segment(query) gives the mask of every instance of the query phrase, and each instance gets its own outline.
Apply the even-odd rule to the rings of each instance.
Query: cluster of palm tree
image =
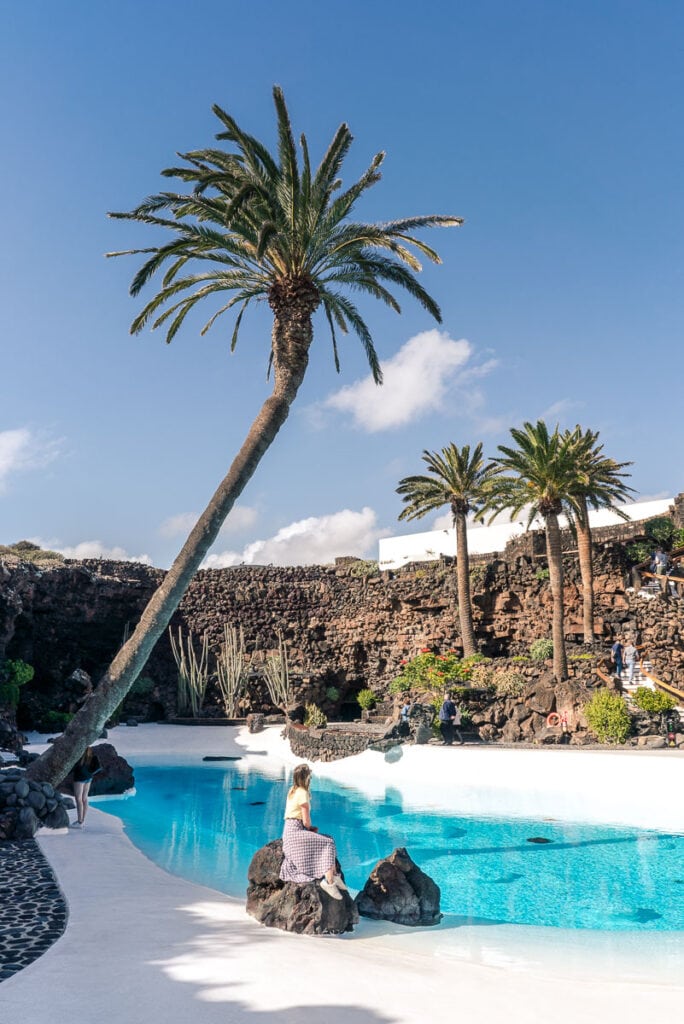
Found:
[[[397,489],[405,504],[399,519],[414,520],[448,505],[451,511],[456,534],[456,566],[459,616],[464,655],[477,653],[473,623],[466,525],[468,516],[491,522],[494,517],[508,510],[511,520],[526,513],[528,528],[538,516],[544,522],[550,586],[553,600],[553,670],[557,681],[567,678],[564,620],[563,565],[559,515],[565,514],[576,532],[583,590],[583,627],[585,644],[594,640],[594,606],[591,533],[588,510],[608,508],[627,518],[615,505],[626,500],[633,491],[625,482],[626,468],[632,463],[620,463],[604,455],[598,432],[579,427],[561,432],[558,425],[552,432],[542,420],[511,429],[512,445],[499,445],[497,457],[486,460],[481,442],[474,447],[450,445],[438,453],[424,451],[423,458],[431,475],[414,475],[402,479]]]

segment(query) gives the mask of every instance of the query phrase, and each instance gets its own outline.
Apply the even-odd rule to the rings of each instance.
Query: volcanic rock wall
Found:
[[[280,631],[287,645],[292,671],[298,676],[297,697],[302,703],[314,701],[336,714],[366,685],[381,692],[400,670],[401,661],[426,647],[441,651],[460,646],[454,567],[437,562],[377,575],[356,575],[358,563],[351,562],[335,567],[243,567],[199,572],[171,623],[199,636],[206,630],[213,647],[220,643],[224,623],[243,627],[249,653],[276,650]],[[37,674],[21,698],[27,728],[38,706],[70,710],[63,685],[75,668],[85,669],[95,681],[106,668],[162,578],[162,571],[137,564],[89,560],[43,570],[27,564],[0,563],[0,657],[22,658],[34,666]],[[532,640],[551,635],[551,596],[542,561],[522,556],[473,566],[471,574],[476,632],[484,652],[492,655],[525,653]],[[615,634],[627,631],[650,644],[660,677],[681,683],[684,666],[684,627],[681,602],[645,601],[626,591],[627,567],[623,546],[610,542],[595,549],[596,618],[603,645]],[[166,635],[158,643],[144,672],[156,684],[156,697],[169,715],[176,712],[176,672]],[[576,559],[565,556],[565,590],[567,633],[581,639],[581,583]],[[252,704],[257,711],[268,702],[257,687]],[[339,690],[339,700],[331,702],[325,691],[332,686]],[[210,692],[208,703],[218,708],[217,695]]]

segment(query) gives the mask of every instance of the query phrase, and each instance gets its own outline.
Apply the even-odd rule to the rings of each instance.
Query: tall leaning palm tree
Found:
[[[485,462],[479,442],[472,451],[467,444],[460,449],[453,443],[438,453],[424,451],[422,457],[432,476],[418,475],[403,478],[397,488],[406,506],[399,515],[400,521],[420,518],[447,505],[450,507],[456,535],[456,561],[459,616],[464,655],[468,656],[477,652],[473,623],[470,588],[469,565],[466,522],[469,512],[479,513],[483,506],[487,492],[495,473],[494,464]]]
[[[488,501],[488,510],[496,514],[504,510],[510,510],[511,520],[527,510],[529,528],[535,516],[541,516],[545,525],[546,547],[553,604],[553,669],[557,682],[567,678],[567,663],[564,632],[563,570],[560,526],[557,518],[565,510],[577,508],[573,489],[576,485],[573,445],[568,437],[560,434],[557,427],[552,433],[542,420],[534,425],[526,421],[522,429],[510,429],[516,447],[498,446],[499,455],[494,461],[501,473],[494,479]]]
[[[575,467],[574,499],[569,510],[576,532],[583,593],[583,631],[585,644],[594,641],[594,598],[592,552],[592,539],[589,521],[589,509],[609,509],[626,521],[629,517],[615,505],[625,502],[634,491],[623,479],[631,474],[623,472],[632,462],[619,463],[603,454],[603,444],[599,444],[599,433],[577,426],[571,431],[566,431],[565,436],[572,448]]]
[[[273,153],[239,127],[234,118],[216,105],[213,109],[222,126],[216,138],[227,145],[182,154],[183,164],[161,173],[182,183],[183,192],[163,191],[146,199],[131,212],[111,215],[166,231],[168,240],[149,248],[126,251],[146,257],[131,284],[134,297],[160,272],[161,286],[132,323],[131,333],[165,326],[167,343],[172,340],[190,311],[214,297],[218,301],[201,333],[232,309],[238,309],[230,344],[234,348],[244,312],[251,303],[267,302],[274,316],[267,362],[274,384],[234,461],[143,614],[132,636],[118,653],[93,694],[50,750],[31,766],[31,777],[56,782],[63,778],[87,744],[97,736],[138,675],[229,512],[284,423],[304,377],[313,338],[313,315],[321,306],[331,330],[335,366],[339,368],[337,335],[354,331],[363,345],[375,383],[382,383],[381,370],[370,332],[347,292],[371,295],[399,313],[400,307],[390,288],[395,286],[408,292],[439,322],[440,308],[415,278],[421,266],[412,249],[436,263],[441,261],[434,250],[414,236],[416,229],[459,225],[462,220],[452,216],[418,216],[382,223],[362,223],[351,218],[355,202],[379,181],[384,154],[379,153],[359,180],[344,190],[339,175],[353,139],[347,124],[341,124],[316,170],[312,169],[306,138],[302,135],[298,152],[282,90],[273,88],[277,125],[277,151]]]

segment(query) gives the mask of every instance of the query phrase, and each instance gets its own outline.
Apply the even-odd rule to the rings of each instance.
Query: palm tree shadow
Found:
[[[267,964],[276,962],[281,966],[283,981],[276,998],[286,998],[298,988],[285,984],[288,977],[295,978],[302,965],[319,945],[330,941],[349,942],[349,937],[294,936],[261,926],[250,920],[236,920],[223,903],[208,901],[178,908],[184,915],[188,927],[170,951],[169,957],[148,962],[147,967],[160,971],[167,982],[176,988],[180,985],[190,988],[187,1020],[202,1006],[201,1017],[203,1024],[223,1024],[227,1019],[236,1024],[300,1024],[304,1019],[310,1024],[397,1024],[398,1018],[352,1002],[305,1003],[280,1006],[276,1009],[258,1009],[250,1005],[252,992],[239,999],[239,990],[255,983],[266,997],[272,995],[273,985]],[[348,964],[350,984],[343,990],[352,992],[351,979],[361,966],[352,962]],[[173,1000],[184,1002],[187,997],[179,990]],[[323,976],[319,983],[324,991],[327,987]],[[159,977],[152,983],[158,991]],[[239,948],[241,955],[238,963],[235,956]],[[244,956],[245,948],[248,952],[247,963]]]

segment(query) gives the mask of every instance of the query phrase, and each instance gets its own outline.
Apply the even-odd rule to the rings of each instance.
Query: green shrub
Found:
[[[33,679],[35,669],[21,659],[11,660],[7,659],[0,667],[0,704],[15,710],[19,703],[21,687]]]
[[[460,680],[468,681],[474,668],[465,661],[461,661],[456,653],[452,651],[442,654],[435,654],[425,648],[420,654],[405,663],[399,676],[393,682],[395,688],[392,692],[397,693],[412,689],[426,692],[441,691]]]
[[[470,668],[477,665],[490,664],[492,659],[480,653],[475,653],[475,654],[464,657],[461,662],[461,666],[465,669]]]
[[[490,664],[478,664],[473,668],[470,679],[471,685],[477,688],[484,689],[494,689],[494,670]]]
[[[42,717],[38,727],[38,731],[43,732],[62,732],[74,715],[70,713],[51,710],[45,713]]]
[[[668,517],[659,517],[646,523],[645,530],[647,537],[656,543],[669,547],[672,541],[674,530],[674,521]]]
[[[631,563],[636,564],[642,563],[648,559],[653,549],[652,545],[645,541],[636,541],[626,546],[626,553]]]
[[[591,660],[595,656],[590,653],[581,653],[579,654],[573,654],[569,656],[569,660],[575,661],[586,660]]]
[[[549,580],[550,576],[550,572],[548,568],[543,567],[536,569],[535,576],[538,581],[544,581]]]
[[[402,675],[394,678],[389,685],[389,692],[391,695],[395,695],[408,692],[411,688],[410,681]]]
[[[529,656],[524,656],[518,655],[508,659],[513,663],[519,664],[520,663],[529,663]]]
[[[549,659],[553,656],[553,641],[550,639],[541,638],[534,641],[530,647],[530,657],[536,661],[543,661]]]
[[[638,687],[633,696],[634,702],[638,708],[644,711],[655,713],[665,713],[674,709],[677,705],[677,701],[669,695],[661,691],[653,690],[647,687]]]
[[[493,682],[497,695],[505,697],[519,696],[525,688],[526,684],[526,680],[521,674],[509,669],[494,673]]]
[[[487,573],[487,567],[483,565],[476,565],[471,568],[469,576],[471,586],[474,590],[483,587],[486,581]]]
[[[326,698],[329,702],[333,703],[339,700],[340,693],[338,687],[331,686],[326,689]]]
[[[8,546],[4,545],[0,545],[0,558],[4,555],[11,555],[20,559],[25,562],[35,563],[48,562],[64,562],[64,556],[60,553],[46,549],[42,549],[37,545],[28,541],[20,541],[16,543]]]
[[[376,705],[376,697],[372,690],[365,688],[360,691],[357,695],[357,701],[360,707],[364,710],[370,710]]]
[[[367,577],[379,574],[379,569],[378,562],[373,560],[362,560],[360,559],[351,563],[349,567],[349,574],[354,577]]]
[[[312,703],[306,705],[304,724],[311,727],[318,728],[326,728],[328,720],[327,717],[321,709],[316,704]]]
[[[624,743],[630,734],[631,730],[631,720],[624,701],[620,695],[606,689],[599,689],[584,707],[584,713],[591,728],[601,743]]]
[[[672,547],[676,549],[684,546],[684,528],[678,528],[680,529],[675,529],[672,538]]]

